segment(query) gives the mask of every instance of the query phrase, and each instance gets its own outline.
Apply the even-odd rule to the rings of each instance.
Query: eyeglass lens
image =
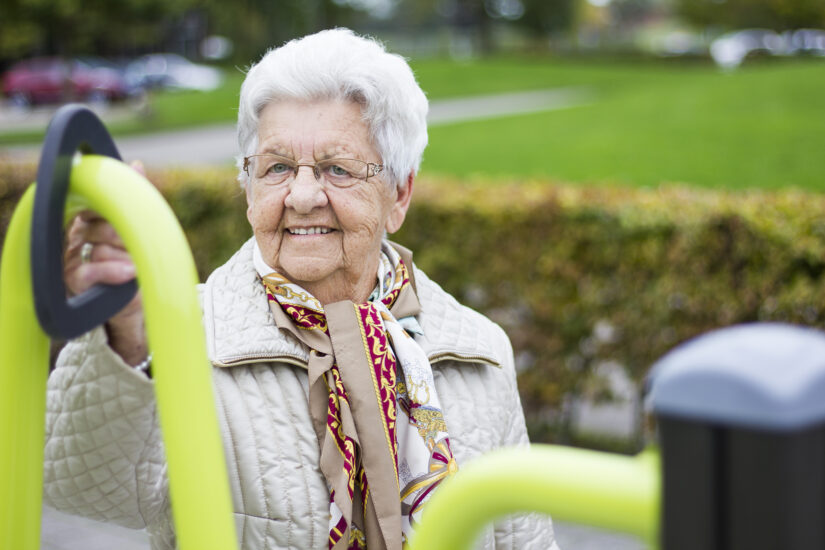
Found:
[[[270,154],[249,156],[249,173],[255,178],[271,185],[280,184],[297,175],[299,169],[304,166],[311,168],[316,179],[321,180],[338,187],[347,187],[364,180],[378,172],[373,165],[361,160],[336,158],[323,160],[314,164],[299,164],[288,158]]]

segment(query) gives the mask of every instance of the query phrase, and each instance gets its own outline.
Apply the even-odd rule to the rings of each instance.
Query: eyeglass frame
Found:
[[[354,161],[364,163],[367,168],[367,173],[362,181],[367,182],[369,178],[377,175],[383,171],[386,165],[382,164],[369,162],[359,159],[337,157],[326,159],[313,163],[297,163],[294,159],[273,153],[260,153],[243,157],[243,166],[242,168],[249,178],[253,178],[249,171],[251,160],[255,157],[275,157],[289,161],[294,164],[293,174],[293,178],[297,177],[299,169],[304,166],[311,168],[316,181],[322,181],[321,173],[317,168],[318,164],[339,160],[344,161]],[[257,179],[263,179],[256,176],[253,177]],[[359,180],[362,178],[353,178]],[[369,173],[372,169],[372,174]]]

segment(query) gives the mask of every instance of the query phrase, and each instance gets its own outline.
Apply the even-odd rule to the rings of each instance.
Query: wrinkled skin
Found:
[[[340,189],[315,180],[311,167],[300,167],[297,176],[275,187],[253,179],[247,184],[248,217],[264,259],[268,265],[309,291],[324,304],[347,299],[357,302],[364,302],[375,285],[381,239],[385,230],[390,233],[398,230],[403,222],[411,198],[412,176],[398,189],[380,174],[352,187]],[[360,107],[355,103],[335,100],[309,101],[288,100],[271,103],[262,110],[259,124],[257,153],[275,153],[295,160],[301,164],[312,164],[319,160],[331,158],[352,158],[381,164],[381,159],[371,142],[368,127],[362,119]],[[321,229],[327,233],[296,234],[296,230]]]

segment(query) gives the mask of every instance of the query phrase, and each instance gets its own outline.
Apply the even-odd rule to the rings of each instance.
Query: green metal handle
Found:
[[[69,205],[93,209],[111,222],[122,238],[135,263],[143,300],[149,345],[153,352],[153,376],[168,465],[169,482],[178,546],[182,550],[225,550],[237,547],[228,480],[215,407],[211,376],[195,286],[198,281],[194,263],[181,227],[158,191],[133,169],[111,158],[90,155],[77,158],[71,171]],[[39,550],[46,381],[48,369],[48,340],[38,324],[34,310],[29,257],[30,231],[34,187],[28,190],[15,211],[8,230],[0,266],[0,549]],[[117,181],[117,192],[112,193],[112,181]]]
[[[425,507],[424,515],[412,538],[409,550],[469,550],[483,527],[498,518],[518,512],[541,512],[562,520],[576,522],[637,535],[654,548],[657,543],[659,519],[660,478],[658,453],[650,449],[634,457],[548,445],[534,445],[529,449],[506,449],[486,455],[462,467],[454,477],[444,482]]]
[[[0,268],[0,549],[38,550],[40,546],[40,528],[46,383],[48,371],[49,340],[40,327],[35,314],[29,262],[30,228],[34,191],[33,185],[25,193],[14,213],[7,231]]]

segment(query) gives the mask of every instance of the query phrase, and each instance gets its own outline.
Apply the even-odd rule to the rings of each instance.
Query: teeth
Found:
[[[306,235],[325,234],[331,231],[329,228],[323,227],[313,227],[309,228],[297,228],[289,229],[289,233],[297,235]]]

